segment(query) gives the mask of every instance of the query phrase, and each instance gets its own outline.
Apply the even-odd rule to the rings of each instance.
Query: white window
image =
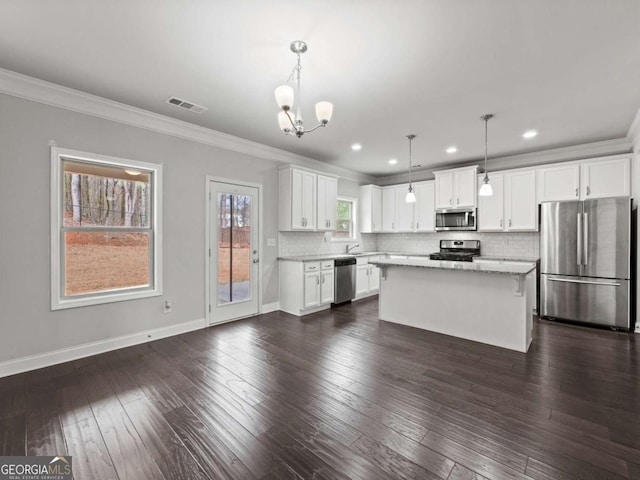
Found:
[[[105,303],[161,295],[161,199],[159,189],[162,184],[162,165],[117,158],[53,147],[51,151],[51,290],[51,310]]]
[[[356,240],[356,215],[357,205],[355,199],[347,198],[338,198],[337,202],[336,223],[336,229],[332,232],[331,237],[333,241],[352,241]]]

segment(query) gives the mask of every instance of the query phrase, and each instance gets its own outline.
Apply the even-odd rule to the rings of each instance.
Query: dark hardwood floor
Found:
[[[72,455],[76,479],[286,479],[355,478],[369,480],[388,478],[467,480],[476,479],[640,479],[640,346],[634,335],[540,321],[536,323],[534,343],[528,355],[379,321],[376,298],[302,318],[277,312],[28,373],[0,379],[0,446],[2,455]]]

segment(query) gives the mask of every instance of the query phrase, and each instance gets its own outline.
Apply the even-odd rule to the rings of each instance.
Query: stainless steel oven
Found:
[[[477,230],[476,213],[476,208],[449,208],[445,209],[436,209],[436,231],[454,231],[458,230],[463,231],[473,231]]]

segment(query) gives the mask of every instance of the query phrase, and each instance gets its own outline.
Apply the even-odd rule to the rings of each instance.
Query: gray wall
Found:
[[[205,208],[206,176],[210,175],[263,184],[263,238],[278,238],[277,225],[278,204],[277,173],[278,162],[261,159],[34,102],[0,94],[0,143],[2,147],[0,165],[0,332],[0,362],[16,358],[205,318]],[[163,202],[164,296],[51,312],[50,307],[50,151],[48,143],[53,139],[60,147],[162,164],[164,169]],[[263,245],[263,304],[278,302],[277,248]],[[339,183],[339,194],[350,195],[357,191],[357,183],[342,179]],[[174,312],[166,315],[162,312],[163,298],[172,299]]]

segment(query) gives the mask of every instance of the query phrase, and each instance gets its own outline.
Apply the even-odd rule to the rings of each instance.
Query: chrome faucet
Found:
[[[356,244],[349,246],[347,243],[346,248],[346,253],[350,253],[350,251],[360,246],[359,243],[356,243]]]

